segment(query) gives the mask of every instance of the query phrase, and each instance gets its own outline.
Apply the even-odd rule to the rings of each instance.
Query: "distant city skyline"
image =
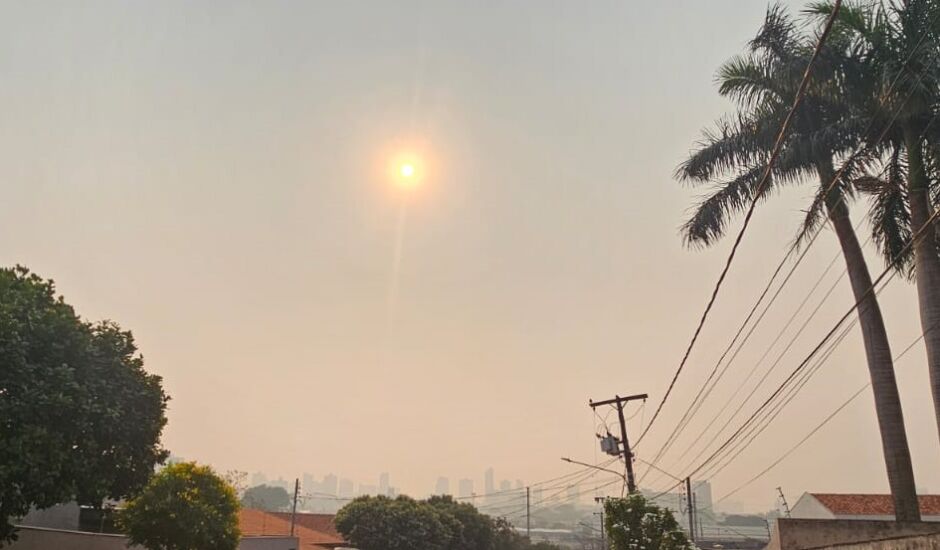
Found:
[[[376,481],[354,480],[331,472],[323,475],[319,482],[316,475],[308,471],[303,472],[294,477],[286,477],[282,474],[275,476],[264,471],[246,472],[250,486],[265,485],[281,487],[289,491],[293,490],[294,479],[301,480],[301,493],[314,495],[319,494],[347,497],[365,495],[380,495],[393,496],[399,494],[400,490],[391,484],[392,476],[389,472],[381,472],[375,477]],[[451,476],[441,475],[436,480],[433,487],[429,487],[426,492],[420,492],[410,495],[418,497],[446,494],[465,497],[474,495],[475,478],[465,477],[458,480],[456,493],[451,490]],[[480,478],[485,490],[475,496],[483,497],[515,490],[523,490],[526,483],[522,480],[498,479],[494,468],[488,467],[482,471]],[[461,494],[461,488],[467,490],[466,494]]]

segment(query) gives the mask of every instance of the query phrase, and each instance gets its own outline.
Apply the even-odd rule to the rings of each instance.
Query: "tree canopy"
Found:
[[[26,514],[31,507],[43,508],[73,500],[86,505],[100,506],[104,498],[122,499],[133,495],[146,484],[154,469],[168,454],[158,443],[164,426],[167,397],[163,391],[160,377],[146,373],[131,334],[112,322],[91,323],[81,319],[61,297],[57,297],[53,281],[43,280],[23,267],[0,269],[0,393],[0,543],[16,538],[11,519]]]
[[[284,511],[290,504],[290,494],[282,487],[265,485],[263,484],[246,489],[241,499],[241,503],[243,507],[263,510],[275,512]]]
[[[348,541],[361,550],[401,549],[422,550],[550,550],[557,547],[546,543],[532,544],[528,538],[516,532],[512,525],[503,519],[495,519],[480,513],[472,504],[459,502],[450,496],[435,496],[421,502],[402,495],[394,500],[384,496],[372,497],[359,497],[340,510],[336,517],[336,526]]]
[[[234,489],[208,466],[201,466],[191,462],[184,462],[168,466],[154,476],[141,493],[127,504],[120,516],[120,524],[128,535],[132,544],[138,544],[150,550],[191,550],[195,549],[236,550],[240,537],[238,526],[238,503]]]
[[[614,498],[605,500],[605,528],[610,548],[616,550],[690,550],[694,548],[669,510],[661,508],[649,502],[641,494],[633,494],[621,499]]]

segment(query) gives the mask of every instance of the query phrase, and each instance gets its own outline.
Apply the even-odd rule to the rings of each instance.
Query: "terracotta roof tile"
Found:
[[[334,523],[335,515],[331,514],[301,513],[300,511],[296,515],[296,523],[310,529],[334,536],[338,540],[343,541],[342,536],[337,530]],[[288,522],[290,521],[291,513],[281,512],[272,513],[272,514]]]
[[[894,515],[893,502],[890,495],[882,494],[839,494],[811,493],[820,503],[836,515],[863,515],[867,516]],[[919,502],[921,514],[927,516],[940,516],[940,495],[919,495]]]
[[[253,535],[286,536],[290,534],[290,523],[289,518],[290,514],[286,514],[286,519],[281,514],[252,509],[240,509],[239,514],[239,526],[243,535],[249,536]],[[298,520],[295,526],[295,536],[299,539],[300,548],[304,550],[310,550],[318,548],[332,548],[346,543],[333,528],[332,532],[324,532],[307,526],[301,520],[301,514],[298,514]]]

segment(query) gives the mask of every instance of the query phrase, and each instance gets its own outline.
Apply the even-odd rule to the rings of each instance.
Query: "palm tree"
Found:
[[[931,231],[927,225],[937,205],[937,197],[930,194],[937,189],[940,136],[934,122],[940,107],[940,3],[935,0],[909,0],[875,5],[859,5],[841,12],[836,23],[852,41],[867,81],[872,84],[869,99],[859,104],[860,115],[884,122],[886,138],[879,149],[887,158],[879,175],[866,177],[862,182],[863,189],[873,196],[874,234],[890,264],[907,271],[913,265],[937,426],[940,431],[940,250],[940,223]],[[832,5],[823,3],[812,6],[811,11],[823,15],[831,13]],[[922,230],[924,236],[910,245],[911,236]],[[902,251],[913,251],[900,258]]]
[[[759,200],[764,200],[779,186],[813,180],[818,182],[817,198],[804,223],[804,232],[828,219],[834,229],[843,254],[854,296],[860,303],[858,312],[875,401],[887,473],[898,520],[916,521],[920,519],[912,466],[890,347],[877,298],[871,291],[872,281],[862,249],[850,219],[847,201],[853,196],[853,188],[847,184],[863,163],[851,156],[838,185],[831,185],[837,174],[836,163],[858,144],[864,124],[848,111],[842,72],[847,63],[842,54],[846,49],[845,36],[831,35],[814,68],[812,83],[796,114],[769,183]],[[703,140],[676,172],[679,179],[695,184],[714,183],[712,191],[697,205],[682,231],[687,244],[708,246],[724,235],[730,217],[747,209],[754,198],[780,125],[790,108],[813,49],[813,43],[797,29],[795,22],[779,7],[771,7],[757,36],[750,42],[747,54],[734,57],[721,67],[718,74],[719,92],[735,101],[740,108],[735,117],[719,121],[717,131],[706,132]]]

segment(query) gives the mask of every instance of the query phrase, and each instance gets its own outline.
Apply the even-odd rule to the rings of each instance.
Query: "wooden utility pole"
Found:
[[[622,455],[624,459],[627,471],[627,482],[628,492],[632,494],[636,492],[636,486],[633,468],[633,455],[630,447],[626,429],[626,423],[623,411],[625,403],[634,400],[647,400],[648,394],[639,394],[621,398],[620,396],[615,396],[615,398],[597,402],[589,401],[589,405],[593,410],[600,406],[609,405],[614,405],[617,409],[620,426],[621,436],[621,442],[623,446]]]
[[[296,515],[299,492],[299,478],[295,478],[295,484],[291,516],[290,529],[290,536],[293,537],[294,536],[295,528]]]
[[[690,539],[693,543],[696,539],[695,532],[694,506],[694,502],[691,484],[691,478],[687,477],[685,480],[686,490],[687,497],[686,498],[689,526]]]
[[[526,486],[526,529],[527,537],[531,537],[530,506],[530,487]]]
[[[601,547],[602,549],[606,548],[606,526],[604,520],[604,509],[603,504],[602,505],[600,512],[595,512],[595,515],[600,515],[600,523],[601,527],[600,531],[601,543]],[[595,497],[595,503],[602,503],[606,500],[604,497]]]

